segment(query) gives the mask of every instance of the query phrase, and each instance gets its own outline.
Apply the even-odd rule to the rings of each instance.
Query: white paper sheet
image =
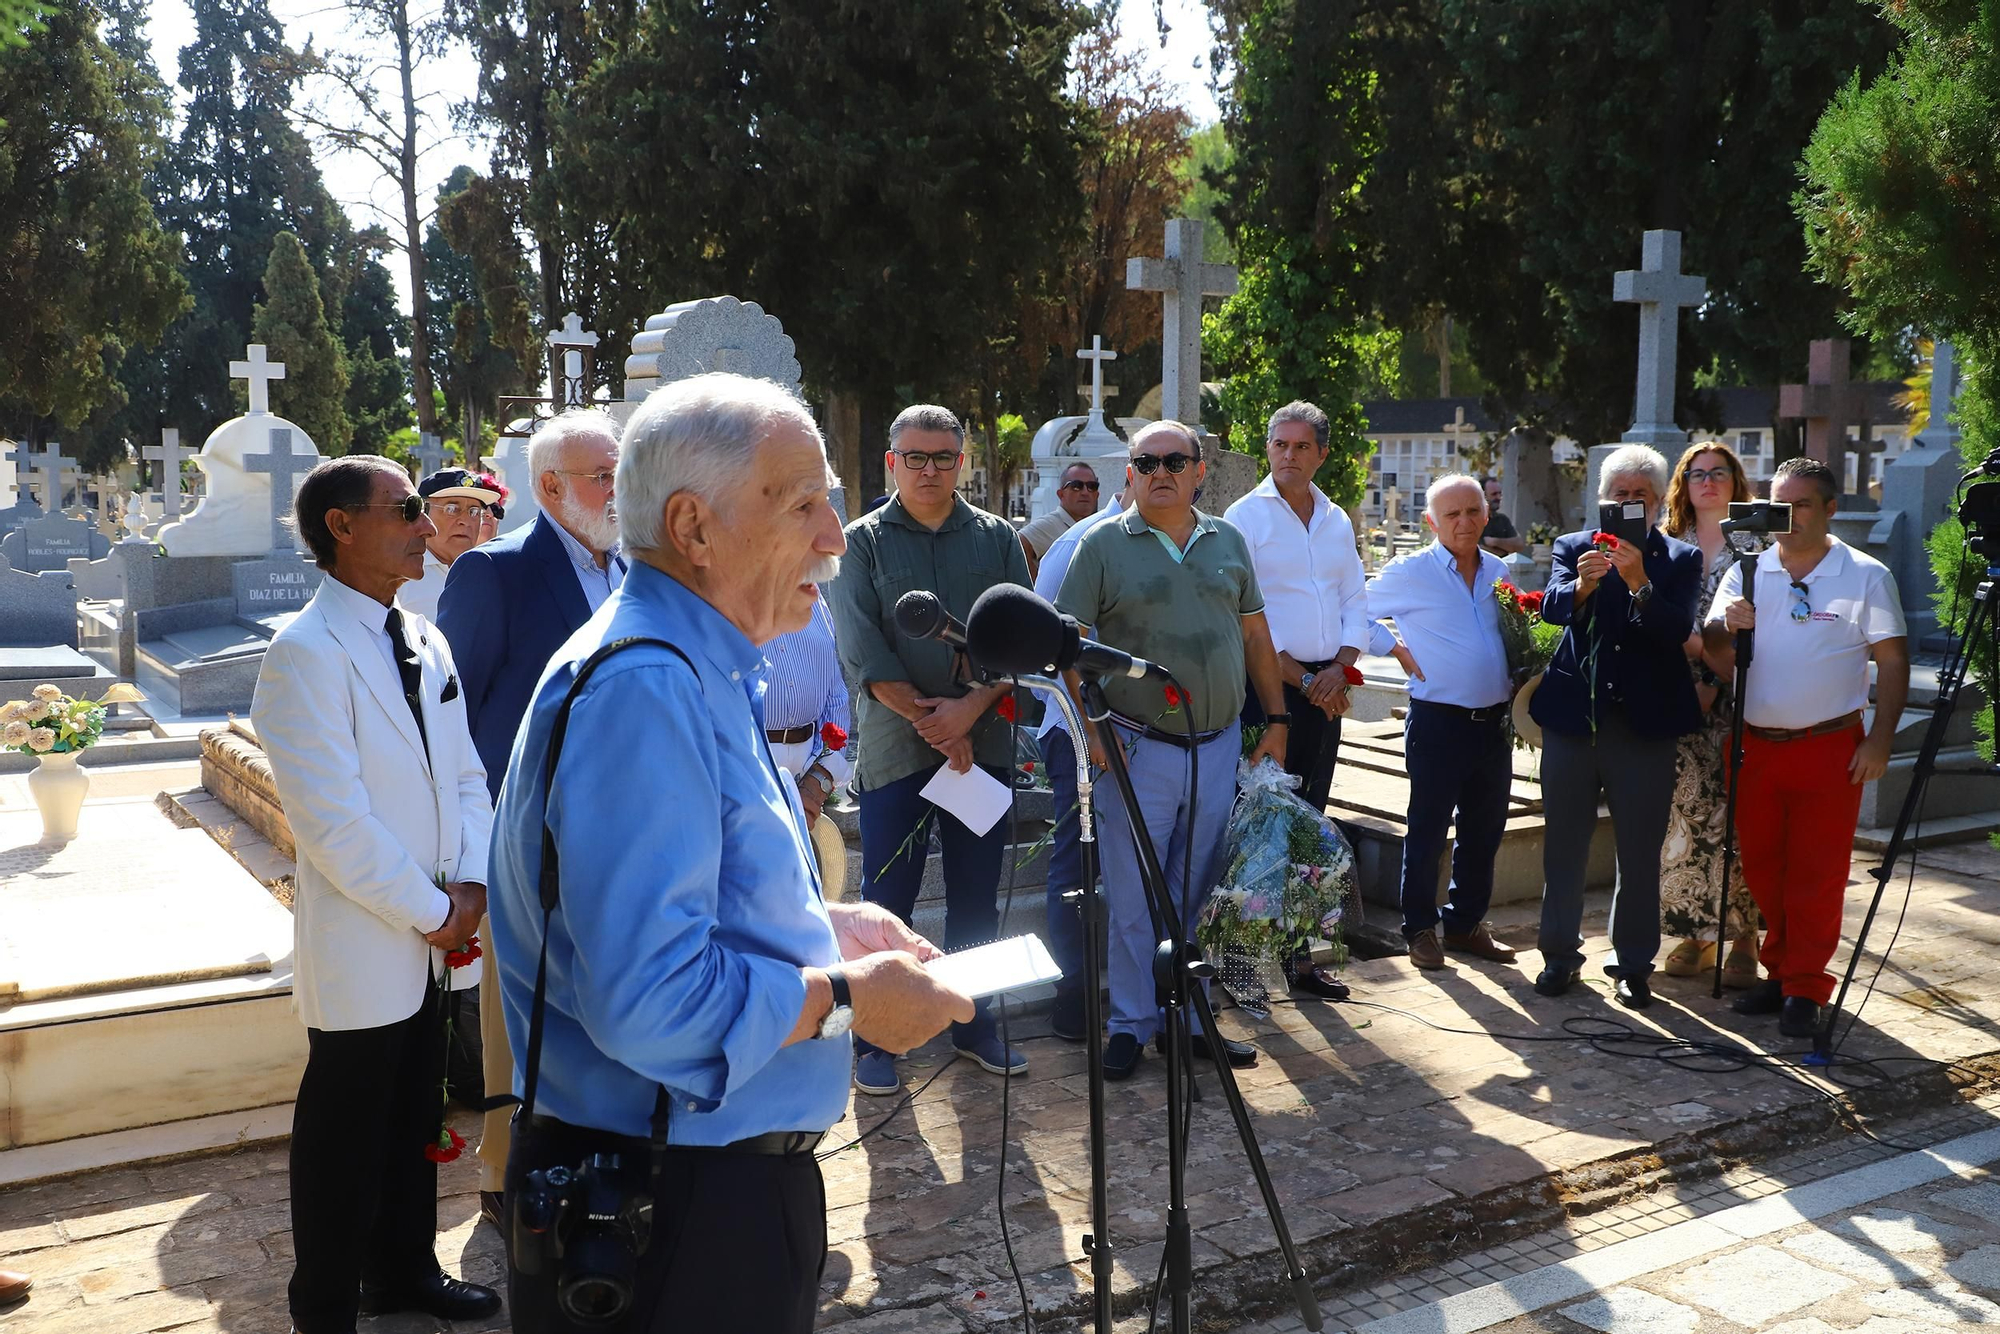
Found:
[[[948,765],[941,768],[919,794],[956,818],[976,835],[984,836],[1009,809],[1013,795],[1007,786],[976,765],[961,773],[954,772]]]
[[[1059,979],[1062,973],[1039,938],[1030,933],[1017,937],[971,948],[933,960],[928,967],[934,976],[975,1000]]]

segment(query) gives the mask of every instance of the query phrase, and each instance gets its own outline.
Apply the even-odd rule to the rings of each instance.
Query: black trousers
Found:
[[[556,1266],[532,1275],[510,1269],[509,1306],[514,1334],[665,1334],[669,1331],[755,1331],[759,1334],[812,1334],[826,1254],[826,1201],[820,1169],[812,1153],[778,1156],[670,1148],[654,1192],[653,1233],[646,1252],[639,1257],[633,1309],[617,1324],[576,1326],[563,1315],[556,1300]],[[545,1124],[529,1125],[516,1116],[506,1181],[510,1218],[528,1172],[552,1166],[572,1167],[610,1143],[626,1168],[625,1186],[644,1189],[645,1143]]]
[[[443,1032],[438,988],[429,982],[419,1011],[397,1024],[358,1030],[308,1030],[309,1058],[297,1098],[290,1149],[291,1216],[296,1260],[288,1291],[290,1311],[299,1334],[343,1333],[355,1327],[360,1283],[393,1288],[419,1282],[440,1272],[435,1254],[437,1169],[423,1151],[437,1136],[442,1108]]]
[[[1300,691],[1286,683],[1283,687],[1284,706],[1291,716],[1284,767],[1287,772],[1302,779],[1297,795],[1315,810],[1323,813],[1330,794],[1340,740],[1342,718],[1329,718]],[[1240,720],[1245,727],[1262,726],[1266,716],[1253,688],[1248,692]],[[1338,667],[1328,664],[1319,670],[1338,671]]]

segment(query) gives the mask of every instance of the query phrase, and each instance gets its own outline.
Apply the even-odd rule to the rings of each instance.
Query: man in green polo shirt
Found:
[[[1127,752],[1135,797],[1184,926],[1190,933],[1219,868],[1241,746],[1238,720],[1248,686],[1254,686],[1270,722],[1251,760],[1270,756],[1282,766],[1289,726],[1279,670],[1248,545],[1234,525],[1193,508],[1205,470],[1199,440],[1187,426],[1166,420],[1146,427],[1132,439],[1128,477],[1133,505],[1121,519],[1100,523],[1081,540],[1057,598],[1058,608],[1085,626],[1090,637],[1161,664],[1187,692],[1169,696],[1158,682],[1120,678],[1105,682],[1105,694]],[[1148,912],[1130,819],[1114,785],[1099,785],[1101,867],[1109,912],[1110,1035],[1103,1058],[1107,1079],[1128,1078],[1161,1025],[1151,968],[1158,941]],[[1255,1062],[1256,1051],[1245,1044],[1197,1033],[1194,1054],[1244,1067]],[[1093,738],[1092,757],[1101,770],[1104,758]],[[1183,875],[1192,848],[1192,881]]]
[[[956,492],[965,431],[955,415],[941,406],[919,405],[905,409],[892,424],[885,464],[896,491],[885,505],[847,525],[848,550],[837,579],[826,588],[843,669],[856,690],[857,758],[852,786],[860,806],[863,897],[910,921],[927,862],[931,827],[938,829],[946,887],[945,948],[953,950],[994,940],[998,929],[997,890],[1009,825],[1003,819],[982,837],[920,795],[944,765],[963,773],[976,763],[1004,784],[1011,782],[1014,743],[1009,725],[994,711],[1009,689],[966,682],[961,655],[939,640],[914,640],[897,632],[893,611],[901,596],[916,589],[935,593],[948,613],[963,623],[978,595],[997,583],[1031,584],[1023,549],[1008,521],[967,504]],[[971,1023],[953,1025],[954,1047],[994,1074],[1024,1072],[1028,1059],[1003,1043],[983,1002]],[[894,1055],[857,1039],[856,1088],[875,1096],[899,1092]]]

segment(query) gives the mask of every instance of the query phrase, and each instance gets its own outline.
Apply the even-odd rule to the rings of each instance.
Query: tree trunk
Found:
[[[417,197],[418,118],[413,83],[414,60],[408,0],[396,0],[392,13],[394,34],[397,44],[403,116],[403,131],[399,159],[407,257],[412,296],[411,365],[414,406],[420,433],[438,434],[434,381],[430,363],[429,302],[426,290],[422,232]]]

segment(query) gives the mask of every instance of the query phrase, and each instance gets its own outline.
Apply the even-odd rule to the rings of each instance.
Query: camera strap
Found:
[[[548,820],[547,811],[572,705],[601,662],[622,651],[642,644],[666,648],[695,671],[694,664],[680,648],[668,641],[653,637],[629,636],[601,646],[582,663],[560,705],[552,728],[544,773],[544,811],[539,891],[544,914],[541,949],[530,1016],[521,1114],[524,1118],[533,1115],[536,1100],[541,1050],[545,1024],[548,945],[551,920],[560,898],[560,873],[557,844]],[[649,1177],[658,1176],[667,1144],[668,1118],[672,1100],[663,1084],[657,1091],[651,1126],[651,1157]]]

